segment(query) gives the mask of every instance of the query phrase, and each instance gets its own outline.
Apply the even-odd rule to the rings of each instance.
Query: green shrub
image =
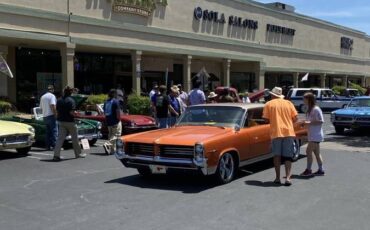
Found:
[[[359,85],[354,83],[350,83],[349,86],[349,88],[357,89],[358,90],[363,94],[365,94],[367,90],[368,89],[366,89]]]
[[[108,96],[105,94],[100,94],[96,95],[89,95],[87,100],[86,103],[89,104],[101,104],[105,102],[107,100]]]
[[[343,95],[345,90],[346,90],[346,87],[344,86],[334,86],[332,89],[335,94],[338,95]]]
[[[130,94],[128,97],[127,106],[130,114],[146,115],[150,115],[150,98],[148,97],[141,96],[134,94]]]
[[[11,103],[4,101],[0,101],[0,114],[5,113],[7,113],[11,111],[12,105]]]

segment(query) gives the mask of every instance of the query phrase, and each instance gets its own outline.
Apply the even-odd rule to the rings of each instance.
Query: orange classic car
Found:
[[[270,126],[262,117],[264,104],[245,104],[233,103],[207,104],[188,107],[174,127],[124,136],[116,141],[117,149],[115,157],[122,162],[124,166],[137,169],[140,174],[144,176],[163,173],[178,169],[184,170],[196,170],[205,175],[213,175],[221,183],[227,183],[233,180],[238,168],[258,161],[267,159],[272,157],[271,152]],[[306,135],[307,131],[302,123],[297,123],[295,127],[296,131],[295,152],[294,159],[298,158],[302,141]]]

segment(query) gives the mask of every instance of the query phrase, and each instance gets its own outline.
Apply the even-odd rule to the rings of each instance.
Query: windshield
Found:
[[[370,99],[353,99],[349,105],[349,107],[370,107]]]
[[[243,117],[245,110],[241,108],[237,107],[225,106],[206,106],[202,107],[196,106],[198,107],[191,107],[187,108],[183,115],[180,118],[177,125],[181,126],[188,125],[200,125],[226,127],[234,127],[237,125],[241,126],[241,122],[243,121]]]

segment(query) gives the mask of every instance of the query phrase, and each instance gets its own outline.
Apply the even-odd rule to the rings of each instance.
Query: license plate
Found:
[[[164,166],[156,165],[151,165],[149,166],[150,168],[152,173],[155,174],[165,174],[167,170],[168,169]]]

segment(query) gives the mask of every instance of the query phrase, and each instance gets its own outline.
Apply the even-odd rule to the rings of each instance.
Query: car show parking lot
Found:
[[[293,165],[293,187],[276,186],[272,183],[274,172],[270,159],[241,169],[236,179],[229,184],[218,186],[208,178],[192,175],[165,175],[155,176],[148,179],[140,177],[136,170],[122,167],[121,163],[112,156],[105,155],[102,146],[103,140],[99,140],[88,152],[87,159],[75,159],[72,149],[61,152],[65,159],[61,162],[51,162],[52,152],[33,147],[28,156],[22,156],[10,151],[0,153],[0,229],[126,229],[252,229],[368,229],[369,222],[370,188],[368,181],[370,170],[368,166],[370,159],[369,136],[347,132],[342,136],[335,135],[333,128],[328,124],[325,128],[327,142],[321,144],[327,173],[324,177],[303,178],[298,176],[305,167],[306,161],[304,156]],[[329,113],[324,117],[329,120]],[[301,153],[306,149],[303,145]]]

